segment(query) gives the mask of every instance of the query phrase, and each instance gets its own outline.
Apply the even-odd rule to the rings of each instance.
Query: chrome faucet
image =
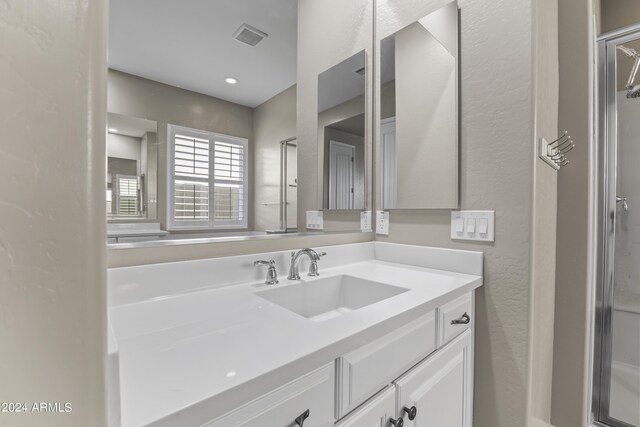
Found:
[[[266,279],[264,284],[270,285],[274,285],[279,283],[276,269],[274,260],[266,261],[262,260],[254,261],[254,266],[269,266]]]
[[[320,260],[320,257],[326,255],[326,253],[319,253],[312,249],[308,248],[304,248],[297,252],[291,252],[291,264],[288,277],[286,277],[290,280],[300,280],[299,269],[298,263],[301,256],[306,255],[311,259],[311,263],[308,275],[313,277],[314,276],[319,276],[317,261]]]

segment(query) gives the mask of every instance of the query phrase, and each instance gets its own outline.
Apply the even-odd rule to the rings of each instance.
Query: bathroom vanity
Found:
[[[290,251],[113,269],[109,270],[110,376],[110,424],[114,426],[272,426],[276,427],[365,426],[472,426],[473,396],[474,290],[482,285],[482,253],[374,242],[320,248],[327,254],[318,261],[319,277],[308,277],[309,259],[303,258],[299,267],[301,280],[288,280]],[[257,260],[275,261],[279,284],[266,285],[267,269],[252,265]]]

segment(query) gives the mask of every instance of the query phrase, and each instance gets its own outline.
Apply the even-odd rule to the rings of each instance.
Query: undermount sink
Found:
[[[408,291],[408,289],[367,280],[347,275],[338,275],[259,292],[255,294],[284,308],[316,322],[321,322],[384,300]]]

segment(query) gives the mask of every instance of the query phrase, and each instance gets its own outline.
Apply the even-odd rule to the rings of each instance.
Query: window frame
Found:
[[[249,192],[248,182],[249,170],[249,160],[248,139],[176,125],[168,124],[167,129],[168,142],[167,147],[167,218],[168,230],[235,230],[248,228],[248,208]],[[209,177],[208,181],[209,191],[209,216],[208,220],[175,221],[175,137],[176,133],[191,137],[209,140]],[[230,220],[215,220],[214,199],[215,185],[217,181],[215,177],[215,141],[243,146],[243,177],[242,181],[243,193],[243,219],[238,221]]]

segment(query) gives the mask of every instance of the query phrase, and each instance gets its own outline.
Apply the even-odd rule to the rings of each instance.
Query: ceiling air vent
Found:
[[[241,42],[251,46],[255,46],[265,38],[269,35],[251,26],[246,24],[242,24],[235,32],[233,35],[233,38]]]

